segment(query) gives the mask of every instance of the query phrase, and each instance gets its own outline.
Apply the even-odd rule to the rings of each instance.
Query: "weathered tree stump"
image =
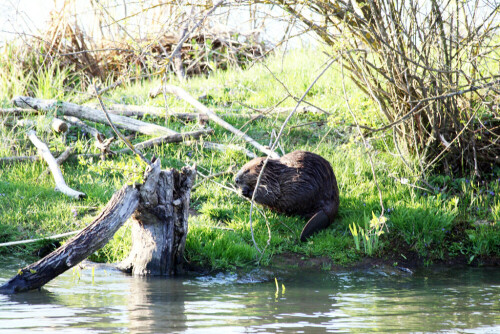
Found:
[[[156,183],[151,183],[152,187],[145,183],[141,189],[141,201],[138,208],[132,215],[132,248],[128,257],[118,265],[119,270],[137,275],[144,276],[173,275],[182,271],[183,255],[188,227],[188,222],[190,193],[196,177],[196,168],[184,167],[181,172],[174,169],[161,171],[157,177],[148,178],[152,180],[158,179]]]
[[[196,175],[196,167],[184,167],[181,172],[174,170],[162,171],[158,159],[146,173],[144,184],[135,186],[124,186],[120,191],[116,192],[103,210],[92,223],[72,238],[67,243],[37,262],[19,270],[15,276],[0,287],[0,293],[15,293],[40,288],[51,280],[82,261],[91,254],[104,246],[129,217],[133,214],[134,221],[132,230],[133,238],[133,244],[131,252],[127,259],[118,266],[121,270],[137,275],[171,275],[182,271],[183,254],[188,226],[188,215],[190,194]]]

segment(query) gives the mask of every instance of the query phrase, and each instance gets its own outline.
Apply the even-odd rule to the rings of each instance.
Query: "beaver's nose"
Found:
[[[241,179],[239,175],[238,174],[235,178],[235,183],[238,184],[241,182]]]

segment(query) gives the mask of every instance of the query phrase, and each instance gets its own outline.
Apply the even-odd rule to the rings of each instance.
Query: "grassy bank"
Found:
[[[390,133],[367,134],[368,151],[357,133],[344,98],[342,79],[338,69],[332,68],[320,79],[307,96],[307,101],[329,112],[329,116],[319,112],[304,112],[294,116],[285,131],[280,145],[286,153],[300,149],[315,152],[330,161],[335,172],[340,192],[339,217],[331,226],[303,244],[297,239],[305,222],[300,218],[283,216],[264,209],[253,211],[254,236],[262,254],[254,247],[249,222],[249,202],[219,185],[232,185],[232,175],[228,174],[200,183],[192,194],[192,210],[185,255],[190,264],[217,269],[270,264],[274,255],[293,253],[305,261],[311,257],[326,257],[336,264],[349,265],[368,256],[386,258],[395,263],[405,263],[411,259],[426,264],[438,261],[449,260],[478,264],[500,258],[500,167],[494,167],[487,179],[461,178],[432,174],[427,177],[428,185],[416,184],[418,172],[410,155],[404,162],[399,158]],[[46,167],[44,162],[5,164],[0,170],[0,242],[37,238],[78,229],[86,226],[109,199],[131,176],[138,162],[132,155],[122,155],[105,162],[87,159],[71,160],[62,168],[68,185],[87,194],[87,200],[75,201],[53,191],[52,176],[42,173]],[[208,77],[194,78],[180,84],[194,96],[203,96],[202,102],[220,113],[256,113],[252,109],[269,108],[284,100],[278,107],[294,107],[295,103],[274,76],[295,96],[300,97],[324,66],[327,57],[318,51],[296,51],[284,56],[270,56],[263,64],[257,64],[245,70],[216,71]],[[163,167],[179,168],[187,164],[197,163],[198,170],[206,176],[242,166],[248,159],[243,153],[233,150],[226,153],[205,149],[200,142],[190,144],[168,144],[145,151],[146,155],[160,157]],[[152,99],[148,97],[149,90],[159,84],[158,79],[126,85],[105,95],[105,103],[163,106],[165,102],[162,96]],[[225,116],[226,121],[243,130],[262,144],[270,144],[272,129],[278,130],[286,117],[286,113],[269,113],[264,117],[248,123],[248,118]],[[26,137],[27,127],[1,121],[0,157],[36,154]],[[76,142],[77,153],[97,152],[92,139],[73,127],[65,138],[42,130],[50,115],[35,119],[39,135],[55,151],[61,152],[69,142]],[[368,126],[381,126],[377,109],[357,87],[346,81],[346,90],[350,105],[361,123]],[[368,229],[373,216],[381,213],[378,192],[367,155],[372,154],[378,183],[381,189],[388,229],[378,237],[373,236],[369,245],[358,238],[359,248],[351,228]],[[116,235],[112,242],[92,256],[93,260],[114,262],[126,255],[130,246],[130,229],[127,224]],[[64,92],[62,85],[51,85],[51,80],[39,80],[39,87],[30,88],[32,92],[44,92],[40,97],[71,101],[77,98],[78,85]],[[231,143],[251,148],[217,125],[210,123],[215,132],[204,140],[227,144]],[[180,132],[196,129],[198,123],[151,119],[146,120],[165,125]],[[42,245],[0,247],[0,254],[31,253]],[[191,110],[184,102],[169,96],[166,101],[171,108]],[[10,95],[0,95],[3,107],[9,107]],[[111,136],[109,128],[97,124],[100,130]],[[133,142],[139,142],[149,138],[140,135]],[[118,142],[113,150],[124,147]]]

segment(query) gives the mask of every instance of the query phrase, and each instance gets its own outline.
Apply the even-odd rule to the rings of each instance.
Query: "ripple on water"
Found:
[[[40,291],[7,296],[0,294],[0,332],[37,331],[60,331],[66,333],[166,332],[181,333],[218,333],[337,332],[396,332],[493,333],[500,332],[500,287],[498,283],[500,270],[479,269],[441,270],[437,271],[427,270],[417,271],[413,275],[390,269],[362,271],[326,272],[256,270],[249,272],[220,273],[204,276],[190,276],[182,278],[135,278],[115,271],[97,268],[93,278],[89,267],[78,272],[69,271],[52,281]],[[17,269],[18,263],[5,266],[0,264],[0,281],[6,281]],[[277,292],[274,277],[279,281]]]

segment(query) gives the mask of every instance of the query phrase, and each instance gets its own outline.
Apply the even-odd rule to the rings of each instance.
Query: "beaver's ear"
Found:
[[[328,217],[323,210],[320,210],[310,219],[303,229],[302,233],[301,234],[300,239],[302,242],[306,241],[308,237],[321,230],[326,228],[330,225],[330,221]]]
[[[264,164],[264,160],[261,160],[258,165],[260,167],[262,167]]]

